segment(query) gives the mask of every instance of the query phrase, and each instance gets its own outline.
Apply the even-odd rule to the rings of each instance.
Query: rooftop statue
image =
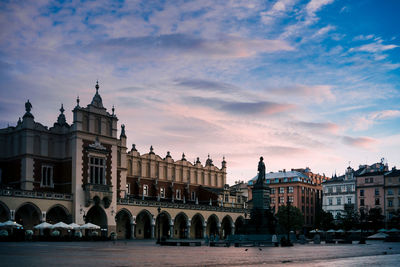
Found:
[[[265,165],[263,161],[263,157],[260,157],[260,160],[258,164],[258,178],[256,184],[263,184],[265,180],[265,175],[266,169]]]

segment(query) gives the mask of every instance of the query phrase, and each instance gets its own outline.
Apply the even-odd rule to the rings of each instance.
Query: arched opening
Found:
[[[9,209],[4,203],[0,201],[0,222],[4,222],[9,220],[10,218],[10,213]]]
[[[140,212],[136,218],[135,236],[136,236],[137,239],[150,239],[151,237],[151,225],[152,215],[146,210],[144,210]]]
[[[160,238],[165,238],[165,239],[169,237],[170,233],[169,234],[170,228],[170,216],[165,210],[158,215],[156,222],[156,232],[155,234],[157,239],[158,239],[160,235]]]
[[[90,208],[85,218],[85,222],[88,223],[92,223],[101,227],[101,235],[103,236],[107,236],[107,231],[108,227],[107,222],[107,216],[104,210],[99,205],[95,205],[91,208]]]
[[[54,224],[59,222],[63,222],[67,224],[70,224],[72,221],[72,219],[68,212],[66,208],[60,205],[56,205],[49,209],[47,213],[46,214],[46,221],[49,223]]]
[[[128,211],[124,210],[122,210],[118,212],[116,216],[116,227],[117,235],[118,239],[130,239],[132,235],[131,234],[131,215]]]
[[[207,234],[210,238],[215,237],[218,235],[219,235],[218,228],[218,223],[219,221],[217,216],[213,214],[214,215],[210,215],[207,221]]]
[[[40,223],[41,213],[40,209],[35,205],[31,203],[26,203],[19,207],[15,214],[15,221],[23,226],[25,230],[32,230],[34,226]]]
[[[241,216],[240,216],[236,219],[235,224],[235,234],[244,234],[244,218]]]
[[[221,237],[222,239],[226,239],[228,235],[231,235],[232,233],[232,218],[228,215],[224,217],[221,224],[222,231],[221,233]]]
[[[187,227],[188,219],[187,215],[181,212],[175,217],[174,224],[174,237],[178,239],[184,239],[188,237],[188,231]]]
[[[203,230],[204,220],[203,216],[201,214],[198,214],[194,215],[191,221],[191,227],[190,234],[192,239],[202,239],[204,236]]]

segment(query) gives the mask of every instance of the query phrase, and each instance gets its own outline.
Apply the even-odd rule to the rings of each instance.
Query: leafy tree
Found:
[[[338,222],[341,228],[344,228],[345,230],[349,230],[353,228],[359,223],[359,219],[360,219],[359,215],[353,204],[346,204],[344,207],[344,214],[338,216]]]
[[[382,214],[382,209],[378,207],[376,208],[371,208],[368,213],[367,218],[370,228],[375,230],[376,231],[384,226],[384,217]]]
[[[327,212],[323,210],[320,212],[320,216],[317,220],[318,224],[317,222],[315,226],[316,229],[321,228],[319,229],[327,230],[331,229],[335,227],[334,218],[331,212]]]
[[[286,231],[291,230],[296,230],[301,229],[304,223],[304,219],[303,215],[300,210],[296,207],[290,205],[288,206],[280,206],[276,215],[277,216],[279,225],[283,227]]]
[[[389,228],[398,228],[399,230],[400,226],[400,209],[398,209],[392,213],[392,217],[390,219],[388,223],[389,224]]]

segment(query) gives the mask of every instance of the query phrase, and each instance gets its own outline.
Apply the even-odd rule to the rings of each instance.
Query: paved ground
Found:
[[[264,265],[281,266],[365,266],[369,265],[392,266],[399,266],[400,258],[400,243],[384,243],[380,241],[369,242],[366,246],[357,244],[349,245],[315,245],[311,244],[305,245],[296,245],[289,248],[261,247],[240,248],[210,247],[205,246],[199,247],[160,247],[149,241],[119,241],[115,242],[42,242],[0,243],[0,266],[100,266],[260,266]]]

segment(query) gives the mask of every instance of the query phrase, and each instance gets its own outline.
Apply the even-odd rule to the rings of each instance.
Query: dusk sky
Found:
[[[268,172],[285,169],[310,167],[312,171],[331,176],[335,171],[341,175],[350,162],[354,169],[360,164],[372,164],[384,157],[390,166],[400,166],[400,0],[375,1],[327,0],[230,1],[226,0],[171,1],[0,1],[0,127],[14,126],[24,112],[24,103],[28,98],[33,106],[32,112],[38,122],[50,127],[56,121],[61,103],[65,104],[67,123],[72,123],[72,110],[79,94],[81,107],[89,104],[95,92],[94,86],[98,78],[103,103],[110,113],[113,104],[120,123],[125,124],[129,150],[133,142],[141,154],[148,153],[151,144],[155,153],[164,157],[169,150],[175,160],[181,159],[182,151],[191,162],[198,156],[204,165],[208,153],[219,168],[225,155],[228,168],[228,184],[238,180],[248,180],[256,175],[259,156],[264,156]]]

